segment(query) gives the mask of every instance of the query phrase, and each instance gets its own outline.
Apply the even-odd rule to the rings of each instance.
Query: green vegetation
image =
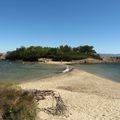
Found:
[[[65,61],[78,60],[82,59],[91,58],[100,59],[100,56],[95,52],[97,51],[95,51],[93,46],[88,46],[88,45],[76,47],[73,48],[67,45],[63,46],[62,46],[55,48],[45,47],[37,46],[33,46],[26,48],[24,47],[18,48],[14,51],[10,52],[7,53],[6,58],[10,60],[15,60],[32,61],[38,61],[39,58],[49,58],[53,60],[54,61]]]
[[[0,84],[0,115],[1,119],[6,120],[35,120],[36,115],[37,111],[37,104],[34,98],[34,96],[31,92],[25,91],[20,88],[15,86],[15,85],[4,83],[5,84],[1,83],[3,84]]]

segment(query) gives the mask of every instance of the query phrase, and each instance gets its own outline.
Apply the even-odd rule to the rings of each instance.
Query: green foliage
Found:
[[[96,53],[96,51],[95,51],[93,46],[84,45],[86,46],[81,46],[74,49],[76,52],[84,54],[92,55]]]
[[[93,46],[88,46],[88,45],[76,47],[73,48],[67,45],[63,46],[61,46],[57,48],[44,47],[38,46],[33,46],[26,48],[24,47],[18,48],[14,51],[10,52],[7,53],[6,58],[10,60],[15,60],[32,61],[36,61],[40,58],[50,58],[54,60],[55,61],[65,61],[78,60],[87,58],[91,57],[96,59],[100,59],[100,57],[97,53],[96,55],[96,51],[95,51]]]
[[[20,88],[15,86],[16,85],[10,84],[0,84],[0,115],[2,116],[3,120],[35,120],[36,115],[37,111],[37,104],[34,99],[34,97],[32,93],[27,91],[24,91]]]

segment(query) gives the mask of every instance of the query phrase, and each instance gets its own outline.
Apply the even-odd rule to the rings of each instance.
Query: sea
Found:
[[[80,69],[92,74],[105,78],[116,82],[120,82],[120,63],[102,63],[98,64],[78,64],[74,65],[75,68]]]
[[[0,64],[0,81],[3,82],[14,82],[18,83],[21,82],[37,80],[42,79],[48,77],[54,76],[59,74],[67,67],[63,65],[54,65],[42,64],[27,62],[17,62],[5,61],[1,61]],[[73,67],[93,74],[104,78],[118,82],[120,82],[120,63],[103,63],[101,64],[77,64],[73,66]]]
[[[7,61],[4,61],[0,62],[0,82],[15,82],[17,83],[26,81],[30,81],[37,80],[48,77],[58,75],[58,73],[64,69],[65,69],[65,67],[60,65],[49,65],[36,63],[28,62],[15,62]]]

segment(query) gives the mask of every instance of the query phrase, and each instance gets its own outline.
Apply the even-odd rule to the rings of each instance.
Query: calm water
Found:
[[[81,69],[93,74],[106,78],[107,78],[114,81],[119,82],[120,82],[120,63],[106,63],[102,64],[87,64],[75,65],[75,67],[78,67],[76,68]]]
[[[11,81],[20,82],[30,80],[37,80],[41,78],[50,76],[55,75],[57,75],[57,72],[62,70],[63,68],[63,66],[55,65],[49,65],[30,63],[26,63],[22,64],[21,62],[11,62],[3,61],[5,62],[0,62],[0,81],[6,81],[4,82]]]
[[[11,62],[3,61],[5,62],[0,62],[0,81],[3,81],[8,82],[6,81],[20,82],[33,80],[37,80],[42,78],[51,76],[59,74],[58,73],[58,72],[63,70],[64,68],[64,66],[56,65],[49,65],[33,63],[26,63],[22,64],[21,62]],[[86,64],[74,65],[75,68],[81,69],[93,74],[103,77],[107,78],[114,81],[120,82],[120,63],[110,63],[108,64]]]

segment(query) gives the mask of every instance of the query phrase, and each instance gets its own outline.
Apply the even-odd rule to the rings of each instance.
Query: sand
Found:
[[[37,63],[44,64],[52,64],[55,65],[53,64],[58,65],[65,65],[70,64],[74,64],[76,62],[70,62],[58,61],[48,61],[44,62],[39,62]]]
[[[48,78],[43,79],[38,81],[23,83],[19,85],[24,89],[30,89],[49,90],[53,90],[61,96],[67,108],[67,110],[65,114],[60,116],[54,116],[50,114],[44,113],[46,112],[41,111],[38,113],[37,120],[120,120],[120,84],[103,78],[94,75],[81,70],[74,69],[74,70],[68,73],[59,75],[54,77]],[[52,106],[52,102],[51,99],[53,98],[49,98],[45,101],[41,101],[39,104],[39,108],[44,107]]]

